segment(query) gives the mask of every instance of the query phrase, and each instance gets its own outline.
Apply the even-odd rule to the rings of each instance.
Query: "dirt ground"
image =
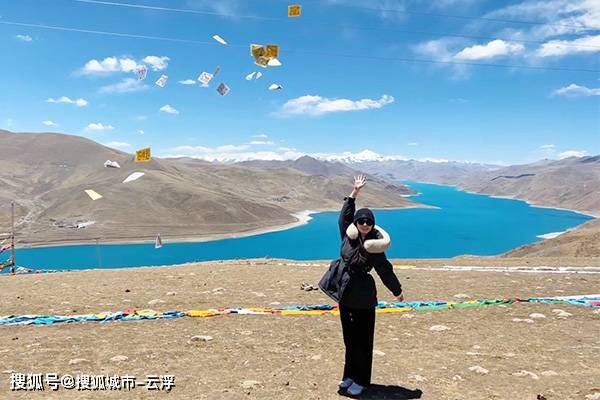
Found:
[[[207,318],[182,318],[171,320],[64,324],[49,326],[0,326],[0,399],[338,399],[337,386],[343,368],[343,346],[338,316],[227,315]],[[536,400],[540,394],[547,400],[600,399],[600,344],[600,315],[591,308],[535,304],[515,304],[486,308],[377,315],[373,379],[377,386],[365,398],[456,400],[499,399]],[[299,290],[303,281],[315,285],[325,270],[325,262],[288,263],[278,259],[193,264],[169,267],[85,271],[37,275],[0,276],[0,314],[79,314],[128,309],[185,310],[221,307],[242,307],[332,303],[322,292]],[[429,271],[422,267],[449,264],[510,266],[525,265],[524,260],[467,258],[460,260],[396,260],[396,272],[402,282],[406,300],[457,300],[456,294],[467,294],[469,299],[592,294],[600,292],[600,274],[566,274],[507,272],[467,272]],[[175,386],[169,393],[138,387],[129,391],[78,391],[74,390],[10,392],[10,373],[133,375],[140,381],[148,375],[175,375]],[[543,313],[546,318],[534,319],[534,323],[514,322],[514,318],[527,319],[531,313]],[[380,300],[392,300],[392,295],[377,280]],[[552,260],[528,260],[527,265],[552,265]],[[189,341],[194,335],[210,335],[212,341]],[[558,308],[573,314],[561,320],[553,311]],[[579,260],[580,265],[598,265],[599,260]],[[450,330],[431,331],[433,325],[446,325]],[[468,369],[478,366],[488,371],[484,374]],[[127,356],[125,361],[110,360],[116,356]],[[566,262],[555,260],[557,266]]]

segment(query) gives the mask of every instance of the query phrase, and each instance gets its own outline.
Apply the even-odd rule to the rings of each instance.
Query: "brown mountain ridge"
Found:
[[[102,241],[127,241],[150,240],[159,232],[163,237],[180,238],[205,238],[274,228],[298,222],[293,214],[306,210],[337,210],[351,189],[352,177],[358,171],[347,169],[326,175],[306,173],[291,167],[269,169],[246,165],[221,165],[190,159],[155,159],[146,163],[134,163],[132,155],[106,147],[82,137],[51,133],[15,133],[0,130],[0,231],[9,229],[9,202],[14,199],[16,206],[18,239],[21,243],[36,244],[89,241],[96,238]],[[361,197],[361,205],[375,207],[414,207],[419,205],[401,196],[411,192],[405,187],[380,180],[369,183],[369,189]],[[145,172],[144,177],[126,184],[120,183],[133,171]],[[100,193],[104,197],[94,202],[84,193],[87,188]],[[119,162],[121,169],[106,168],[102,165],[108,159]],[[75,229],[76,224],[91,221],[96,223],[83,229]]]

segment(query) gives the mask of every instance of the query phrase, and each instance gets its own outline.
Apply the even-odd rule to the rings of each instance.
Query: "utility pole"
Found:
[[[14,273],[15,261],[15,240],[14,219],[14,201],[11,201],[11,252],[10,261],[11,273],[15,274]]]

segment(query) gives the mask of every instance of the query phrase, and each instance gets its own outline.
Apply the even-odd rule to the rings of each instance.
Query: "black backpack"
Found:
[[[348,268],[342,259],[338,259],[331,262],[329,268],[319,282],[319,286],[322,291],[334,300],[339,303],[341,298],[350,278]]]

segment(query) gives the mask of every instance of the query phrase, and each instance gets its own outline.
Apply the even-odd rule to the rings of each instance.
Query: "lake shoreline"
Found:
[[[322,209],[318,210],[304,210],[290,214],[297,221],[286,224],[239,232],[217,234],[201,235],[196,236],[194,235],[170,236],[166,240],[163,236],[163,243],[167,241],[171,244],[176,243],[198,243],[230,239],[235,239],[288,230],[294,228],[307,224],[313,217],[310,215],[326,212],[337,212],[340,210],[334,209]],[[49,243],[43,242],[27,244],[21,244],[17,243],[16,247],[23,249],[31,249],[66,246],[105,245],[114,245],[145,244],[154,243],[154,238],[150,239],[133,240],[116,238],[114,239],[104,239],[100,241],[91,240],[87,241],[76,240],[72,241],[66,240]],[[399,210],[421,208],[429,208],[436,209],[440,207],[417,203],[413,206],[401,207],[392,207],[370,208],[373,210]]]
[[[470,190],[456,184],[444,184],[435,182],[421,181],[413,181],[416,183],[420,183],[441,186],[453,187],[463,192],[476,195],[481,195],[499,199],[505,199],[525,202],[527,204],[532,207],[567,211],[591,217],[595,219],[600,218],[600,212],[589,210],[582,210],[560,207],[551,205],[547,205],[510,195],[496,195],[484,192],[478,192]],[[414,194],[410,197],[417,196],[421,193]]]

